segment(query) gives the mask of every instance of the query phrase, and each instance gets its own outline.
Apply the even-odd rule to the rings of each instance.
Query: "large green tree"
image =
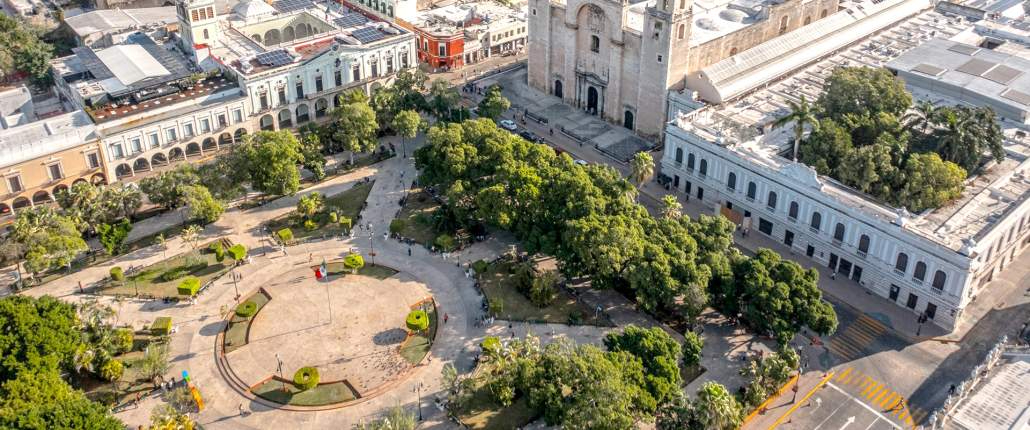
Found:
[[[126,426],[111,415],[107,408],[86,398],[82,392],[72,388],[58,376],[58,370],[51,368],[44,368],[34,372],[22,372],[14,379],[8,380],[0,386],[0,428],[32,430],[75,429],[106,430],[123,430]]]
[[[75,309],[72,305],[48,296],[37,298],[19,295],[0,298],[0,382],[14,379],[20,371],[31,374],[42,369],[70,369],[73,355],[81,340],[78,330],[79,323]]]
[[[31,25],[5,14],[0,14],[0,38],[6,43],[0,44],[0,74],[5,77],[10,77],[19,71],[29,76],[35,84],[44,85],[50,83],[50,61],[53,57],[54,50],[51,45],[42,40],[43,29]]]
[[[936,208],[960,196],[966,175],[966,171],[954,163],[942,160],[937,154],[931,153],[924,154],[912,154],[905,165],[903,173],[903,184],[896,203],[904,204],[910,211],[920,212],[929,208]]]
[[[484,97],[480,102],[478,106],[478,112],[479,116],[496,121],[500,118],[502,114],[510,108],[511,104],[509,100],[503,96],[501,87],[495,84],[489,87]]]
[[[912,104],[912,97],[905,89],[904,83],[885,68],[857,67],[841,67],[833,70],[826,82],[825,90],[817,104],[823,114],[838,121],[848,114],[857,115],[869,115],[883,112],[898,117]]]
[[[683,382],[679,366],[681,358],[681,347],[678,342],[662,329],[658,327],[646,328],[629,325],[620,333],[609,333],[603,341],[608,350],[614,352],[625,351],[640,359],[644,367],[646,384],[648,390],[659,404],[671,401],[675,393]]]
[[[32,208],[19,211],[11,228],[10,234],[13,241],[19,244],[24,253],[26,269],[33,273],[38,273],[49,269],[67,266],[72,262],[75,256],[88,249],[79,231],[78,226],[73,219],[61,214],[50,206],[37,206]]]
[[[207,188],[202,185],[191,185],[183,188],[183,202],[189,213],[190,218],[206,223],[212,223],[218,220],[225,211],[225,206],[222,202],[215,198]]]
[[[334,124],[333,141],[338,145],[333,152],[344,151],[350,151],[350,161],[353,165],[353,153],[358,152],[368,152],[373,150],[378,146],[377,133],[379,128],[376,113],[370,106],[367,98],[362,91],[352,91],[343,96],[344,103],[334,111]]]
[[[182,203],[184,187],[197,184],[200,180],[195,167],[187,163],[183,163],[170,170],[166,170],[157,175],[144,178],[139,182],[139,188],[147,197],[150,202],[170,209]],[[222,172],[225,174],[230,172]]]
[[[273,195],[290,195],[300,189],[300,175],[298,166],[303,160],[300,142],[290,131],[260,131],[250,136],[244,143],[234,145],[231,153],[227,154],[228,160],[227,166],[231,169],[230,174],[242,181],[249,183],[254,190]]]
[[[418,132],[423,126],[423,120],[416,110],[403,110],[396,114],[392,123],[392,128],[402,140],[402,153],[405,158],[407,156],[406,145],[407,140],[415,138]]]
[[[803,138],[806,124],[815,129],[819,124],[816,117],[814,107],[808,103],[804,95],[800,95],[800,102],[787,101],[791,111],[789,114],[779,118],[773,122],[773,127],[777,128],[793,123],[794,139],[794,144],[792,152],[792,159],[797,162],[800,144]]]
[[[743,418],[742,410],[740,405],[724,386],[715,382],[707,382],[699,389],[694,404],[696,418],[706,430],[736,430],[741,426]]]

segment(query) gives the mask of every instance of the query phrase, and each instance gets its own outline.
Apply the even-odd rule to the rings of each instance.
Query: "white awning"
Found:
[[[124,86],[128,86],[147,78],[169,75],[169,71],[140,45],[118,45],[104,50],[97,51],[96,55]]]

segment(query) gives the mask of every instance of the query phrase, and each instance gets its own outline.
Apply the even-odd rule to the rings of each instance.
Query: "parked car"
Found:
[[[581,159],[577,159],[573,161],[576,163],[582,166],[586,166],[590,164],[586,161]]]
[[[520,131],[519,135],[528,141],[535,143],[542,143],[545,141],[541,137],[530,131],[525,130],[521,132]]]
[[[505,119],[506,120],[501,120],[499,123],[500,127],[513,132],[517,130],[517,126],[515,122],[511,120]]]

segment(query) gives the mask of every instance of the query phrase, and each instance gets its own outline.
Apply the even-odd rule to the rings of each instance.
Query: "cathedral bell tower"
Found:
[[[183,41],[183,49],[196,55],[196,47],[203,45],[209,45],[218,38],[220,30],[215,10],[215,0],[179,0],[176,6],[180,36]]]

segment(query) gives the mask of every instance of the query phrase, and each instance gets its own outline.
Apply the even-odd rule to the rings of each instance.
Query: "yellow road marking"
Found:
[[[878,396],[876,396],[875,400],[873,400],[874,404],[881,403],[881,402],[888,393],[892,395],[893,397],[893,393],[894,392],[889,389],[883,389]]]
[[[868,394],[871,391],[878,388],[879,387],[883,384],[877,381],[873,380],[872,379],[873,383],[869,385],[866,389],[861,392],[861,395],[864,396]]]
[[[873,398],[879,393],[887,391],[887,388],[885,384],[880,384],[878,387],[871,391],[866,395],[866,400],[868,400],[872,401]]]
[[[862,379],[862,376],[865,376],[861,371],[857,370],[856,371],[852,373],[853,374],[849,376],[845,382],[845,384],[851,385],[853,380],[856,384]]]
[[[893,403],[894,399],[898,398],[899,396],[897,393],[892,391],[889,396],[888,396],[882,400],[879,404],[879,408],[884,408],[889,404]]]
[[[845,377],[849,376],[853,369],[852,367],[849,367],[838,376],[837,376],[836,380],[837,382],[841,382]]]
[[[805,403],[813,394],[821,388],[834,376],[834,372],[829,372],[814,388],[809,391],[797,402],[771,425],[768,430],[772,430],[779,426],[782,422],[794,412],[800,405]]]

